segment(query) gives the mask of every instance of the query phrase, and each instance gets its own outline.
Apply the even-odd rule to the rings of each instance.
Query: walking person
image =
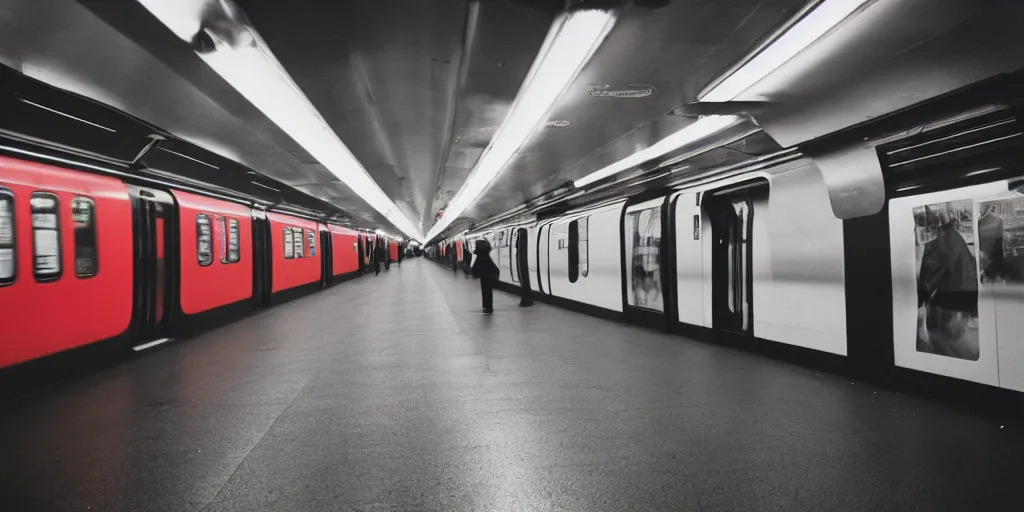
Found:
[[[453,271],[456,275],[458,272],[458,268],[457,247],[453,242],[448,249],[449,259],[452,265]]]
[[[476,255],[476,260],[472,267],[472,276],[480,279],[481,283],[482,305],[482,313],[487,314],[493,314],[493,283],[498,280],[500,273],[499,269],[490,257],[491,245],[487,240],[477,240],[475,246],[474,254]]]

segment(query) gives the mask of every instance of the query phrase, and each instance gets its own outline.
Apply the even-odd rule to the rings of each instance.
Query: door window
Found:
[[[291,227],[283,227],[283,235],[284,257],[286,259],[294,259],[294,250],[293,233]]]
[[[578,250],[579,272],[581,276],[585,278],[589,275],[589,216],[578,220]]]
[[[309,252],[309,256],[313,258],[316,254],[315,235],[313,230],[306,229]]]
[[[33,192],[30,200],[31,220],[33,232],[34,275],[37,281],[44,282],[59,279],[61,272],[59,226],[59,199],[55,194],[44,192]]]
[[[95,276],[98,272],[97,233],[95,222],[95,204],[92,199],[81,197],[74,197],[71,203],[74,232],[75,256],[75,272],[77,278],[86,278]]]
[[[239,262],[240,258],[239,223],[238,219],[228,219],[228,255],[227,257],[228,263],[235,263]]]
[[[627,278],[629,289],[627,294],[628,304],[657,311],[663,311],[664,305],[661,287],[660,258],[661,232],[661,206],[628,212],[625,220],[626,238],[628,259]]]
[[[568,248],[568,276],[570,283],[576,283],[579,277],[579,220],[574,220],[569,223]]]
[[[227,251],[227,235],[226,218],[219,216],[215,216],[215,228],[217,243],[217,252],[218,258],[221,264],[229,263]]]
[[[302,230],[301,228],[291,228],[292,232],[294,258],[301,258],[305,257],[304,250],[304,244]]]
[[[212,246],[212,226],[209,216],[205,214],[197,214],[196,219],[197,247],[197,261],[200,266],[207,266],[211,265],[213,261]]]

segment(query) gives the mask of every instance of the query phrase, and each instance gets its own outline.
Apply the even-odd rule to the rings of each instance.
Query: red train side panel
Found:
[[[120,335],[128,329],[132,312],[133,264],[131,203],[125,186],[120,180],[0,156],[0,189],[8,189],[13,200],[14,281],[0,288],[0,368]],[[36,218],[37,237],[33,230],[33,207],[37,213],[51,208],[56,217],[44,212]],[[40,194],[34,208],[30,203],[34,192]],[[36,265],[36,253],[42,255],[40,267]],[[57,230],[55,236],[51,230],[55,217]],[[0,233],[0,238],[10,237],[10,233]],[[47,261],[47,254],[59,255]]]
[[[333,273],[335,276],[358,271],[359,265],[358,248],[356,244],[359,243],[358,236],[358,232],[339,226],[328,225],[328,228],[331,233],[333,248]]]
[[[251,298],[253,269],[251,210],[245,206],[179,191],[171,191],[179,204],[181,263],[181,309],[186,314],[195,314]],[[197,252],[199,223],[209,226],[212,245],[207,260]]]
[[[390,258],[392,262],[397,261],[398,257],[398,245],[396,242],[389,240],[388,242],[388,246]]]
[[[271,227],[272,265],[272,293],[319,281],[321,276],[321,248],[319,243],[317,223],[312,221],[274,212],[267,212]],[[302,241],[296,242],[295,237],[300,236]],[[314,249],[311,256],[310,247]],[[285,244],[286,240],[291,247]]]

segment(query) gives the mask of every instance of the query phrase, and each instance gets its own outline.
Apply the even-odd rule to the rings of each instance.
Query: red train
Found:
[[[29,380],[97,358],[182,336],[252,311],[357,276],[367,268],[367,253],[375,244],[396,242],[328,221],[340,213],[276,182],[276,189],[254,182],[244,168],[190,145],[122,113],[53,89],[0,69],[0,107],[14,116],[0,115],[0,382],[0,387]],[[215,168],[226,182],[206,185],[196,179],[193,161]],[[113,142],[88,131],[89,126],[108,126],[121,137]],[[262,189],[278,191],[278,196],[258,194]],[[46,108],[24,110],[26,103]],[[137,137],[144,131],[159,137]],[[246,183],[262,186],[244,190]]]

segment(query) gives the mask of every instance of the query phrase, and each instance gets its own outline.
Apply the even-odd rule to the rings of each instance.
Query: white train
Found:
[[[827,148],[793,148],[735,169],[708,169],[687,180],[626,197],[589,200],[576,196],[572,207],[547,208],[494,221],[458,236],[464,248],[485,237],[495,247],[492,256],[501,269],[501,286],[513,290],[522,285],[522,271],[528,271],[531,291],[541,300],[588,313],[830,366],[864,375],[879,373],[926,385],[950,382],[927,374],[1024,392],[1024,193],[1018,191],[1017,177],[1024,177],[1020,111],[1010,105],[947,116],[920,129],[889,135],[900,118],[864,128],[865,139],[876,138],[869,155],[884,174],[885,202],[878,213],[840,219],[821,165],[832,165]]]

